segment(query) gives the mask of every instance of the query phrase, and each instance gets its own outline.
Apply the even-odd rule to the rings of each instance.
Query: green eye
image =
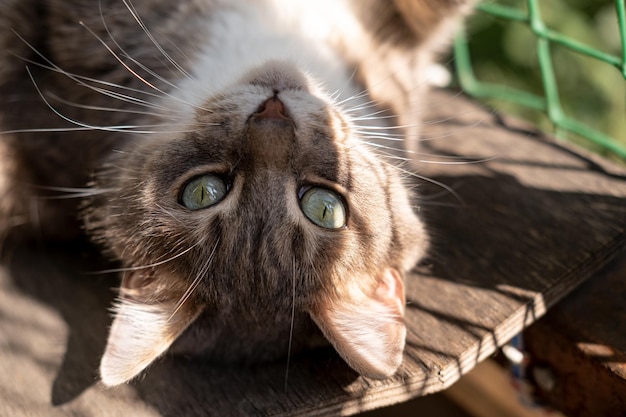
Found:
[[[319,226],[330,229],[335,229],[342,228],[346,223],[346,211],[343,203],[340,197],[335,193],[329,190],[321,188],[310,188],[305,192],[301,198],[301,208],[306,217]]]
[[[207,174],[195,178],[186,184],[183,190],[181,198],[181,203],[187,208],[191,210],[196,210],[208,207],[221,201],[227,193],[227,186],[223,179],[217,176]]]

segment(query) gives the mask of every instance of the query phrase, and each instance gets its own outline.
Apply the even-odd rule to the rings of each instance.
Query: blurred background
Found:
[[[593,129],[617,143],[626,150],[626,80],[618,68],[606,62],[577,53],[557,43],[549,42],[553,68],[562,109],[568,117]],[[537,37],[531,30],[528,23],[495,16],[482,11],[475,14],[469,21],[466,28],[468,47],[473,74],[479,82],[511,87],[543,97],[545,96],[537,50]],[[600,51],[622,59],[622,41],[618,23],[615,0],[538,0],[538,4],[542,20],[548,28],[566,37]],[[499,112],[513,114],[530,121],[542,130],[578,143],[606,156],[624,161],[625,156],[619,157],[579,135],[566,130],[557,131],[544,112],[504,100],[482,97],[480,99]],[[528,14],[528,0],[485,0],[483,5],[516,9]]]

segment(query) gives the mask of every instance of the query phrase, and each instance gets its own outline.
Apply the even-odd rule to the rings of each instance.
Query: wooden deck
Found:
[[[223,368],[182,358],[165,357],[133,384],[106,390],[97,384],[97,364],[103,350],[109,318],[107,313],[116,277],[85,275],[85,271],[97,269],[96,261],[78,247],[53,248],[23,243],[12,248],[0,274],[0,415],[42,417],[77,415],[104,416],[259,416],[350,415],[445,389],[584,281],[613,259],[626,257],[626,170],[548,139],[515,122],[493,114],[450,92],[436,92],[432,97],[420,160],[424,160],[420,174],[434,181],[417,181],[423,197],[420,207],[433,236],[432,254],[407,279],[409,305],[407,310],[408,340],[404,363],[397,376],[381,382],[358,377],[330,350],[322,350],[292,359],[286,383],[286,362],[242,369]],[[618,317],[624,329],[624,302]]]

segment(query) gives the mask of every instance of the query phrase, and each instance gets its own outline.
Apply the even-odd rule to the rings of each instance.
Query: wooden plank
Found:
[[[538,368],[549,375],[551,383],[536,384],[538,397],[572,417],[589,416],[621,417],[626,414],[626,252],[620,258],[569,295],[543,318],[525,331],[525,344],[530,357],[529,376],[533,375],[533,369]]]
[[[432,255],[407,278],[409,336],[404,363],[397,376],[381,382],[358,377],[329,348],[291,359],[286,383],[286,361],[247,368],[226,368],[184,358],[165,357],[132,385],[106,390],[96,383],[96,365],[103,348],[109,319],[106,312],[115,284],[114,277],[86,275],[84,271],[98,269],[91,257],[79,258],[77,248],[55,249],[16,245],[0,276],[0,394],[0,415],[63,416],[72,414],[154,416],[261,415],[346,415],[381,407],[444,389],[523,328],[608,261],[625,245],[626,183],[624,170],[554,143],[449,92],[435,92],[431,101],[424,141],[421,175],[434,181],[418,181],[424,198],[419,206],[433,234]],[[469,160],[477,163],[448,164]],[[452,192],[435,183],[444,183]]]

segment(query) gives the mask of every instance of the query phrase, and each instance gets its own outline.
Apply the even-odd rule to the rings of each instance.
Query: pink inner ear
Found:
[[[394,269],[387,269],[377,277],[378,285],[369,295],[357,289],[344,298],[320,303],[315,309],[310,311],[311,316],[337,351],[348,364],[363,376],[380,379],[393,375],[402,362],[406,333],[404,322],[405,299],[403,282],[399,273]]]
[[[115,309],[115,318],[111,327],[105,352],[100,365],[100,373],[102,382],[109,387],[127,382],[138,374],[168,349],[173,342],[197,317],[201,313],[201,308],[191,305],[177,308],[175,304],[160,304],[148,305],[122,299]]]
[[[110,329],[106,349],[100,364],[101,381],[108,386],[118,385],[132,379],[162,354],[199,315],[204,307],[191,298],[181,303],[182,296],[172,296],[172,300],[156,302],[147,283],[151,280],[150,271],[142,270],[126,273],[123,279],[118,302],[114,309],[115,318]]]
[[[375,292],[375,297],[382,303],[396,304],[393,308],[397,309],[403,319],[404,315],[406,302],[405,295],[404,283],[398,271],[394,269],[386,269],[381,275],[379,279],[379,284]]]

